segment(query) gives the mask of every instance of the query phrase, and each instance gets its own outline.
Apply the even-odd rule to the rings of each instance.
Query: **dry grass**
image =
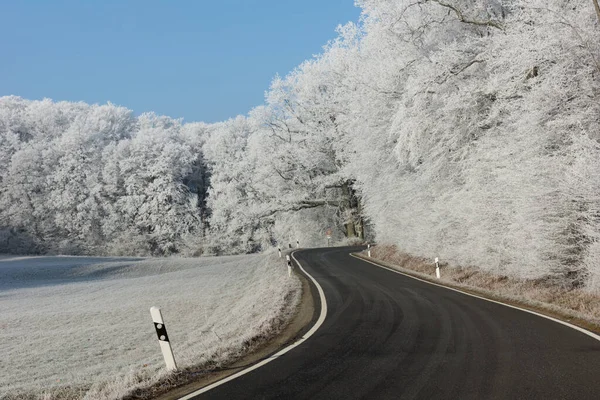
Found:
[[[580,287],[566,287],[548,279],[539,279],[531,280],[502,275],[496,275],[475,267],[452,266],[445,263],[440,263],[441,275],[441,280],[435,279],[435,267],[431,260],[409,255],[398,250],[396,246],[390,245],[379,245],[371,248],[371,254],[374,259],[382,261],[387,265],[412,273],[420,277],[486,297],[506,302],[562,319],[596,332],[600,332],[600,296]]]

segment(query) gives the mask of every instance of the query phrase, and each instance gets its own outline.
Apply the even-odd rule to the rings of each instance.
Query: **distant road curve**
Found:
[[[306,270],[322,286],[327,303],[327,316],[322,325],[309,339],[271,362],[195,397],[199,399],[524,399],[600,399],[600,341],[568,327],[544,318],[413,279],[369,264],[348,254],[356,248],[325,248],[296,252],[295,256]]]

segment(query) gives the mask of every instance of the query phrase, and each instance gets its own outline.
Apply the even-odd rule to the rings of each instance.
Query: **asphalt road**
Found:
[[[264,366],[200,395],[198,399],[503,399],[600,399],[600,342],[580,332],[544,318],[415,280],[369,264],[348,255],[350,248],[329,248],[297,252],[296,257],[307,271],[319,282],[325,293],[328,311],[325,321],[318,331],[304,343]]]

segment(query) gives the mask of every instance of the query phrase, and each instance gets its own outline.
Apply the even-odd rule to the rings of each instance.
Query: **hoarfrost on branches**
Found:
[[[204,252],[225,253],[250,252],[299,240],[304,245],[326,244],[325,232],[331,230],[335,235],[391,242],[406,252],[522,277],[551,279],[571,287],[584,285],[600,291],[599,175],[600,107],[600,33],[594,2],[575,3],[565,0],[360,0],[361,20],[338,27],[338,37],[324,46],[322,54],[306,61],[286,76],[274,78],[263,105],[242,116],[216,124],[188,124],[155,115],[133,116],[130,111],[113,105],[91,106],[80,103],[31,102],[13,97],[0,99],[0,226],[6,227],[0,237],[0,246],[41,251],[124,252],[133,248],[142,253]]]

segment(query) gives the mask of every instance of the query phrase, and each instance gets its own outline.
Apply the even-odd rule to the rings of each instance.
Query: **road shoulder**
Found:
[[[228,366],[208,372],[200,376],[193,378],[193,381],[177,385],[177,387],[164,392],[153,394],[150,398],[161,400],[175,400],[194,392],[243,370],[265,359],[301,338],[315,323],[319,316],[319,295],[316,288],[309,281],[308,277],[296,267],[294,271],[302,283],[302,293],[300,302],[295,315],[281,333],[271,340],[259,346],[241,359]]]

